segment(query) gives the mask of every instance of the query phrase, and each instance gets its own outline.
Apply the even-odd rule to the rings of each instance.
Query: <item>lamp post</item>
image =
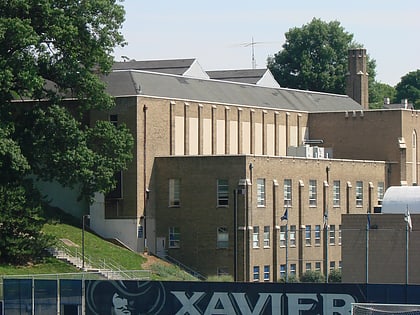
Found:
[[[85,268],[85,257],[84,250],[85,236],[84,238],[85,230],[85,221],[86,219],[90,219],[90,215],[87,214],[82,216],[82,269],[84,272]]]

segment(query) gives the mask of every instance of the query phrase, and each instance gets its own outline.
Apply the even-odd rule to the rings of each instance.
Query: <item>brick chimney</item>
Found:
[[[347,95],[363,106],[364,110],[369,108],[368,97],[368,84],[367,61],[367,56],[366,49],[360,48],[356,49],[349,49],[348,56],[348,71],[346,81],[346,91]]]

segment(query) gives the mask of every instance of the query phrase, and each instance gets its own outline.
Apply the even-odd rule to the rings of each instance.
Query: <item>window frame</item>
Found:
[[[253,266],[253,281],[255,282],[259,282],[260,280],[260,267],[258,266]]]
[[[315,225],[314,236],[314,242],[315,246],[320,246],[321,244],[321,225]]]
[[[286,247],[286,237],[287,227],[286,225],[282,225],[281,227],[280,225],[279,242],[280,247]]]
[[[217,228],[217,240],[216,247],[219,249],[225,249],[229,248],[229,232],[227,227],[225,226],[221,226]]]
[[[263,237],[263,247],[266,248],[270,248],[270,230],[271,230],[270,226],[264,226]]]
[[[341,185],[340,180],[334,180],[333,183],[333,207],[340,207],[341,205]]]
[[[312,245],[311,234],[312,236],[311,225],[305,225],[305,246],[310,246]]]
[[[292,206],[292,179],[284,179],[284,206],[288,207],[291,206]]]
[[[329,245],[335,245],[336,239],[336,234],[335,225],[330,225],[328,230],[329,232]]]
[[[377,185],[377,204],[380,205],[382,204],[383,199],[385,191],[385,187],[384,182],[378,182]]]
[[[356,181],[355,195],[356,201],[355,199],[356,205],[356,207],[363,207],[363,197],[364,199],[363,192],[363,181]]]
[[[168,243],[168,247],[172,249],[178,248],[182,247],[180,245],[180,234],[181,236],[180,228],[178,227],[169,227]]]
[[[257,207],[265,207],[266,203],[266,191],[265,178],[257,178]]]
[[[290,247],[296,247],[296,225],[290,225],[289,234],[289,241]]]
[[[309,190],[308,188],[309,196],[309,207],[316,207],[317,205],[317,181],[313,179],[309,180]]]
[[[181,180],[178,178],[170,178],[169,181],[169,207],[176,208],[180,207],[181,203],[180,202],[180,200]]]
[[[266,282],[270,281],[270,265],[264,265],[263,274],[263,281]]]
[[[252,244],[253,248],[260,248],[259,231],[259,226],[253,226],[252,240]]]
[[[226,179],[217,179],[217,207],[228,207],[229,205],[229,181]]]

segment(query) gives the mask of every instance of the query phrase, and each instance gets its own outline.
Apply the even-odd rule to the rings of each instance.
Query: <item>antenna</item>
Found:
[[[258,42],[254,41],[254,37],[253,36],[251,42],[243,43],[238,46],[247,47],[251,46],[252,54],[252,69],[256,69],[257,63],[256,65],[255,50],[255,45],[266,44],[274,44],[279,42]]]

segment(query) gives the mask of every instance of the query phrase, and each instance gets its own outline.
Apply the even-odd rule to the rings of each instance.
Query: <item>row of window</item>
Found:
[[[271,281],[271,271],[270,273],[271,265],[264,265],[262,269],[263,281]],[[260,281],[261,271],[260,266],[253,266],[253,281],[257,282]],[[293,263],[289,265],[288,275],[296,276],[296,270],[297,264]],[[280,267],[280,276],[282,279],[286,278],[286,264],[282,264]],[[335,270],[336,268],[336,261],[329,261],[329,267],[330,271]],[[308,261],[305,265],[305,271],[312,271],[312,263]],[[321,262],[315,262],[314,269],[316,271],[321,271]],[[341,261],[339,261],[338,266],[339,270],[341,270]]]
[[[229,205],[229,183],[227,179],[217,179],[217,207],[225,207]],[[169,179],[169,207],[180,207],[180,179]],[[257,207],[263,207],[266,205],[266,181],[263,177],[256,180],[257,190]],[[318,181],[312,178],[309,182],[308,190],[309,206],[313,207],[317,206],[318,200]],[[283,192],[284,190],[284,206],[292,206],[292,179],[284,179]],[[341,180],[334,180],[332,190],[333,206],[338,208],[341,204]],[[355,192],[355,198],[356,206],[360,207],[363,206],[364,195],[363,194],[363,181],[356,181]],[[384,195],[384,182],[378,182],[377,187],[377,201],[380,203]]]
[[[290,225],[290,227],[284,225],[280,227],[280,234],[279,239],[280,243],[280,247],[287,247],[285,246],[296,247],[296,225]],[[305,246],[313,246],[311,245],[320,246],[321,244],[321,225],[315,225],[313,230],[311,225],[305,225]],[[229,248],[229,232],[227,227],[218,227],[216,237],[216,248]],[[339,225],[337,231],[335,225],[330,225],[328,230],[328,242],[331,246],[336,244],[341,245],[341,225]],[[180,248],[180,227],[169,227],[169,248]],[[262,242],[263,248],[269,248],[271,240],[270,234],[271,230],[271,226],[263,226]],[[252,248],[260,248],[260,226],[254,226],[252,236]]]

